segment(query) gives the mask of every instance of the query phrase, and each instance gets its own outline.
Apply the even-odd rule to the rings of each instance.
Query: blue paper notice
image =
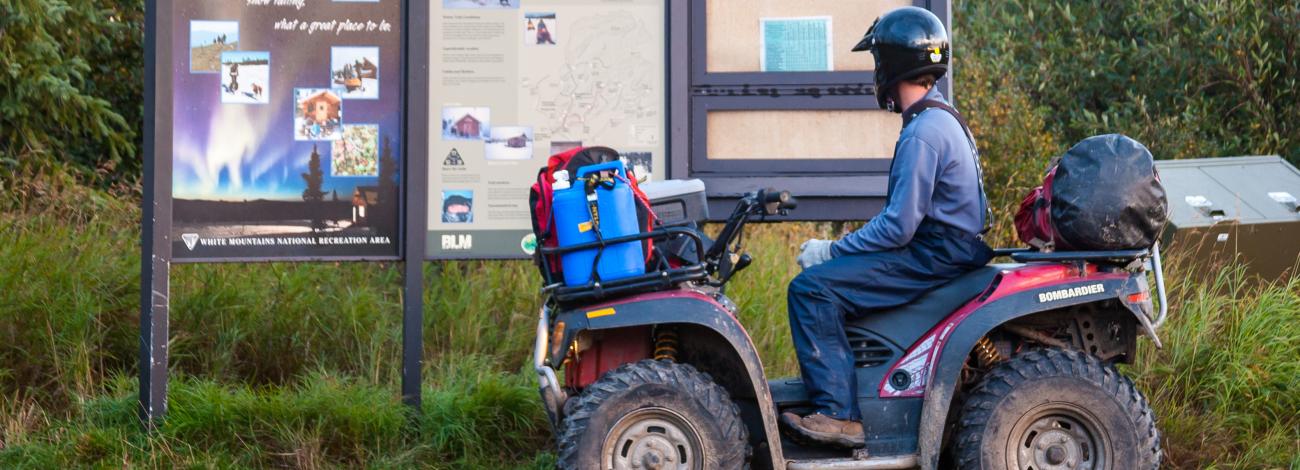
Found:
[[[831,16],[817,17],[779,18],[761,18],[761,71],[766,72],[800,72],[833,71],[831,32]]]

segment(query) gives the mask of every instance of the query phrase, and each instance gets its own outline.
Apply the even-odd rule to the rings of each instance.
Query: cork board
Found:
[[[712,73],[741,72],[760,72],[760,19],[767,17],[791,17],[832,16],[833,71],[873,71],[874,63],[869,52],[851,53],[851,49],[857,44],[875,19],[888,10],[914,4],[911,0],[707,0],[707,72]]]
[[[707,155],[710,160],[768,160],[779,159],[794,160],[892,158],[896,139],[901,129],[901,116],[878,110],[746,110],[742,111],[710,111],[707,118]]]

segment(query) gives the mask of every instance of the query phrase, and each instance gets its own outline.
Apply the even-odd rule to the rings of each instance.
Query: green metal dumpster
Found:
[[[1155,163],[1168,195],[1171,211],[1169,224],[1162,239],[1169,252],[1191,251],[1200,273],[1212,272],[1198,267],[1217,267],[1238,258],[1246,264],[1249,272],[1270,280],[1295,272],[1300,254],[1300,208],[1296,205],[1300,194],[1300,171],[1277,155],[1162,161]]]

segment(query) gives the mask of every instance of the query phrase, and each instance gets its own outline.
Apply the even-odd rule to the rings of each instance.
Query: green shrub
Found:
[[[0,3],[0,183],[15,184],[17,171],[61,167],[78,174],[84,180],[109,184],[138,180],[141,167],[137,156],[143,122],[143,2],[139,0],[17,0]]]
[[[1100,3],[1082,0],[1013,0],[992,2],[957,0],[956,50],[966,67],[997,63],[997,81],[981,81],[959,74],[959,87],[1000,86],[1001,76],[1014,77],[1019,92],[1027,93],[1032,108],[1047,106],[1047,130],[1069,144],[1095,134],[1122,132],[1147,144],[1160,159],[1267,154],[1279,154],[1300,165],[1300,53],[1300,3],[1284,0],[1259,1],[1251,0],[1149,0]],[[1016,103],[1004,102],[1010,113],[1026,111]]]

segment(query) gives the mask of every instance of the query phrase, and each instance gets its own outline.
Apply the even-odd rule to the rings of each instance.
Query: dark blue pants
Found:
[[[856,318],[877,311],[903,305],[915,300],[926,292],[989,262],[993,255],[992,250],[979,238],[956,229],[926,221],[907,246],[896,250],[838,257],[804,271],[791,282],[788,289],[788,310],[793,338],[804,384],[817,412],[839,419],[862,420],[857,404],[857,383],[852,352],[844,328],[846,319]]]

